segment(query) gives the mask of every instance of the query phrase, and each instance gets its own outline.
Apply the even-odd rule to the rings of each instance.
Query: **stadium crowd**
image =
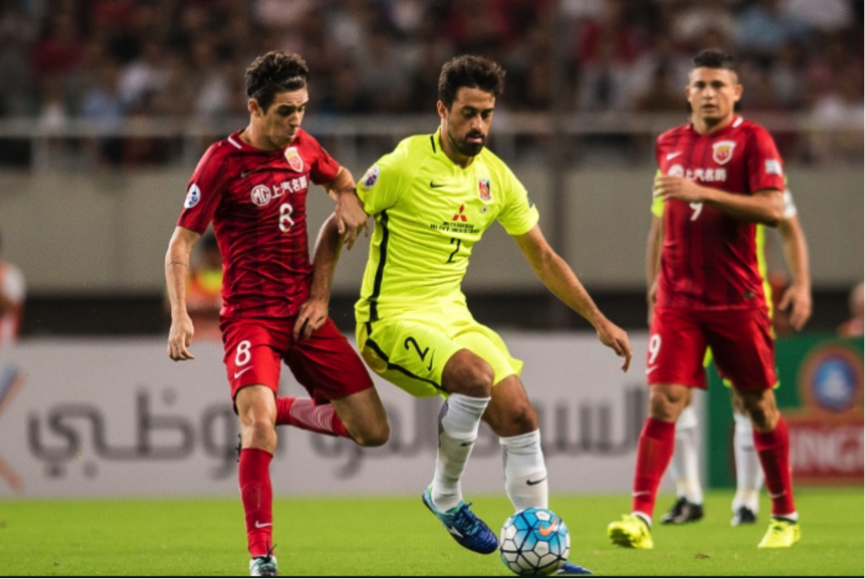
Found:
[[[251,0],[0,0],[0,78],[15,80],[0,83],[0,119],[31,118],[48,127],[62,127],[67,119],[83,118],[108,128],[126,119],[148,118],[222,120],[246,115],[243,70],[255,55],[275,48],[299,52],[315,72],[312,81],[315,115],[392,114],[426,113],[432,110],[439,64],[458,53],[477,52],[492,57],[507,67],[509,88],[498,105],[511,112],[543,112],[553,106],[552,54],[565,43],[567,108],[576,112],[665,112],[682,110],[682,91],[691,55],[709,45],[737,54],[742,64],[744,110],[797,114],[831,126],[863,126],[863,10],[861,0],[724,0],[708,3],[697,0],[562,0],[533,0]],[[843,147],[807,147],[802,160],[834,160],[848,156],[861,161],[861,133]]]

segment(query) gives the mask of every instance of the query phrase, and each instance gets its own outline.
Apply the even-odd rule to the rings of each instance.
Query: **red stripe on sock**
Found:
[[[673,455],[675,440],[675,423],[664,421],[649,417],[646,421],[638,443],[636,467],[633,486],[632,512],[636,511],[644,513],[651,517],[654,509],[657,491],[662,477],[668,467]]]
[[[767,433],[761,433],[755,430],[753,432],[755,446],[764,472],[766,485],[772,504],[772,515],[788,515],[795,512],[795,506],[793,497],[789,434],[786,422],[781,416],[774,430]]]
[[[249,551],[252,557],[267,555],[269,549],[272,545],[272,489],[269,468],[272,458],[271,454],[263,450],[255,448],[241,449],[238,471],[239,486],[244,509]]]

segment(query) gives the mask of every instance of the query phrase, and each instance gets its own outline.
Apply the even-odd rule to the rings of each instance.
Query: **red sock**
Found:
[[[249,550],[252,557],[267,555],[269,550],[272,546],[272,488],[269,473],[269,466],[273,456],[264,450],[253,448],[246,448],[241,450],[238,471],[239,485],[244,508]]]
[[[640,512],[652,517],[655,504],[657,491],[662,477],[668,467],[673,455],[675,440],[675,423],[664,421],[649,417],[646,421],[638,443],[636,467],[633,486],[632,512]]]
[[[332,405],[328,403],[316,405],[313,399],[305,398],[286,398],[277,398],[277,412],[276,425],[290,425],[304,430],[353,440]]]
[[[773,432],[761,433],[755,430],[753,432],[755,446],[765,475],[766,484],[772,503],[772,515],[777,516],[791,515],[796,512],[793,497],[790,457],[789,433],[785,420],[781,416]]]

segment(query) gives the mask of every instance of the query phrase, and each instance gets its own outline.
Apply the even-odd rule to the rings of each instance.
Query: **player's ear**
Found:
[[[733,101],[734,103],[738,102],[741,98],[743,93],[744,88],[742,84],[737,83],[734,87],[734,97]]]
[[[436,105],[438,114],[442,120],[447,118],[448,110],[447,108],[443,102],[439,100]]]
[[[256,99],[248,99],[248,110],[251,116],[255,117],[260,115],[261,109]]]

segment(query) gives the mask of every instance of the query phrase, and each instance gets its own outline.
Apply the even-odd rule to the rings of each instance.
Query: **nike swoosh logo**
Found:
[[[776,494],[768,493],[770,499],[776,499],[781,497],[785,495],[786,493],[786,491],[782,491],[781,493]]]
[[[535,481],[528,479],[527,478],[527,483],[529,486],[533,486],[539,484],[547,479],[547,477],[546,476],[541,479]]]
[[[434,357],[435,352],[433,352],[431,356],[430,362],[428,366],[427,367],[428,371],[430,371],[432,370]]]
[[[649,374],[657,368],[657,364],[656,366],[652,366],[647,368],[644,372],[648,375]]]
[[[255,528],[259,529],[268,527],[272,527],[272,523],[263,523],[263,524],[256,521],[254,525],[256,527]]]
[[[666,160],[670,160],[682,154],[681,152],[674,152],[666,155]]]
[[[234,373],[234,379],[238,378],[246,372],[252,369],[254,367],[250,366],[240,371]]]
[[[437,188],[443,187],[446,185],[444,184],[437,184],[432,181],[430,183],[430,187],[434,189]]]
[[[447,527],[448,532],[453,535],[461,538],[464,536],[455,528],[451,527]]]
[[[646,495],[650,495],[651,494],[650,491],[637,491],[632,493],[632,496],[635,497]]]
[[[544,526],[539,527],[539,532],[541,536],[546,538],[558,530],[557,517],[554,518],[547,527],[542,527]]]

